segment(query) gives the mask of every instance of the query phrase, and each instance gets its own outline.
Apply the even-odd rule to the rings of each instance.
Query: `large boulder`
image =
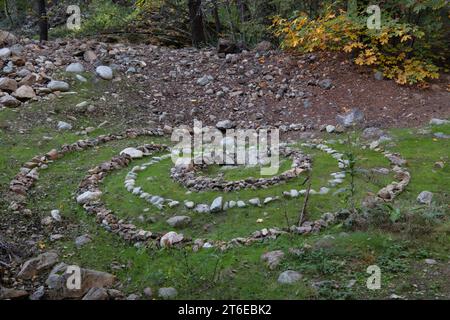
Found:
[[[23,265],[18,275],[19,278],[26,280],[32,279],[34,276],[38,275],[42,272],[49,269],[55,265],[58,261],[58,253],[51,251],[49,251],[27,261]]]
[[[71,283],[72,277],[76,276],[76,272],[72,274],[72,270],[68,270],[68,265],[61,263],[54,267],[46,281],[48,288],[48,294],[50,299],[58,300],[65,299],[79,299],[86,295],[92,288],[108,288],[114,285],[116,278],[114,275],[104,272],[81,268],[79,269],[80,273],[80,285],[79,289],[75,288],[71,288],[66,284]],[[91,298],[95,293],[91,291]]]
[[[8,31],[0,30],[0,46],[3,45],[12,45],[16,43],[17,43],[18,40],[16,36]]]
[[[13,79],[5,77],[1,77],[3,78],[0,78],[0,90],[1,90],[9,92],[13,92],[17,90],[17,82]]]

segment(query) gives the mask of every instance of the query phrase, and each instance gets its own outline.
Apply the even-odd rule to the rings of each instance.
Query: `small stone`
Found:
[[[197,84],[201,86],[205,86],[213,81],[214,79],[213,77],[209,75],[206,75],[202,77],[197,80]]]
[[[34,301],[39,300],[41,300],[45,295],[45,288],[44,286],[40,286],[39,288],[30,295],[29,299]]]
[[[379,81],[380,81],[384,79],[384,74],[382,73],[384,72],[378,71],[374,73],[374,78]]]
[[[432,193],[428,191],[424,191],[420,193],[417,199],[417,201],[421,204],[423,204],[430,205],[432,201],[433,197],[433,193]]]
[[[445,163],[442,161],[437,161],[434,165],[435,168],[438,169],[443,169],[445,167]]]
[[[51,212],[51,216],[55,221],[60,222],[62,221],[61,214],[60,216],[60,211],[58,210],[52,210]]]
[[[58,253],[50,251],[40,254],[40,255],[25,262],[17,276],[21,279],[27,280],[31,279],[35,276],[48,269],[54,266],[58,261]]]
[[[108,300],[109,298],[109,296],[107,290],[104,288],[91,288],[85,295],[82,299],[82,300],[93,301],[97,301]]]
[[[53,91],[60,91],[65,92],[69,90],[69,84],[63,81],[59,81],[53,80],[47,84],[47,88]]]
[[[75,241],[75,245],[79,248],[91,242],[92,240],[90,236],[86,234],[87,235],[82,235],[76,238]]]
[[[57,125],[58,130],[70,130],[72,129],[72,125],[68,123],[63,121],[59,121]]]
[[[184,236],[175,232],[171,231],[172,232],[169,232],[162,237],[161,236],[160,243],[161,247],[166,248],[166,247],[170,247],[177,243],[182,242],[184,238]]]
[[[0,79],[0,90],[11,92],[13,92],[17,90],[17,82],[13,79],[5,77],[1,78]]]
[[[234,122],[233,122],[230,120],[224,120],[222,121],[221,121],[216,124],[216,128],[220,130],[225,130],[234,128],[235,126]],[[234,144],[234,140],[233,138],[233,142]]]
[[[96,71],[97,75],[101,77],[102,79],[107,80],[112,80],[113,78],[113,71],[110,67],[106,66],[98,66],[96,69]]]
[[[35,98],[36,96],[35,92],[33,88],[27,85],[23,85],[19,87],[13,94],[14,97],[20,100],[27,100]]]
[[[278,282],[281,284],[292,284],[298,281],[302,278],[302,275],[295,271],[289,270],[280,274],[278,278]]]
[[[186,203],[185,201],[185,207],[188,209],[193,209],[195,207],[195,203],[191,201],[187,201]]]
[[[166,288],[160,288],[158,291],[158,296],[163,299],[165,300],[174,299],[177,295],[178,293],[176,289],[172,287],[168,287]]]
[[[319,86],[323,89],[328,90],[332,88],[332,80],[330,79],[325,79],[319,82]]]
[[[248,202],[252,205],[257,206],[261,206],[261,202],[259,198],[252,198],[254,199],[250,199]]]
[[[126,154],[130,156],[131,158],[135,159],[142,158],[144,154],[143,152],[135,148],[127,148],[123,150],[120,152],[121,156],[122,154]]]
[[[78,63],[72,63],[66,67],[66,72],[75,73],[81,73],[85,71],[84,66],[80,63],[76,62]]]
[[[213,202],[211,205],[210,210],[211,213],[215,213],[219,212],[223,210],[223,197],[217,197]]]
[[[246,206],[245,202],[243,201],[237,201],[237,204],[238,208],[245,208]]]
[[[0,98],[0,105],[7,107],[14,108],[20,106],[21,102],[12,96],[7,94],[7,95],[4,96]]]
[[[432,120],[431,118],[430,125],[442,125],[449,124],[450,122],[449,120],[433,118]]]
[[[76,200],[78,204],[85,204],[91,201],[93,201],[97,200],[102,196],[102,192],[96,192],[88,191],[78,196]]]
[[[205,204],[199,204],[195,207],[194,211],[198,213],[209,213],[210,211],[210,206]]]
[[[326,128],[327,133],[331,133],[335,132],[336,128],[335,126],[331,125],[327,125]]]
[[[0,59],[4,60],[10,57],[11,55],[11,50],[8,48],[4,48],[0,49]]]
[[[148,287],[143,290],[145,291],[143,291],[145,296],[150,299],[153,297],[153,292],[151,288],[149,287]]]
[[[438,262],[434,259],[425,259],[425,263],[429,265],[436,265],[437,263]]]
[[[364,113],[358,109],[352,109],[352,110],[342,115],[337,115],[336,119],[339,124],[345,127],[350,127],[357,124],[361,123],[364,119]]]

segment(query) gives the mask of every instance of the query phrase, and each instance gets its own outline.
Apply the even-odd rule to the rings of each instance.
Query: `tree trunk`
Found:
[[[38,4],[39,25],[39,29],[40,41],[47,41],[48,39],[48,19],[46,11],[46,0],[37,0]]]
[[[203,17],[201,7],[201,0],[189,0],[188,2],[190,22],[191,26],[191,30],[192,44],[197,47],[206,42],[205,37],[203,25]]]
[[[219,34],[221,33],[222,29],[221,23],[219,15],[218,7],[217,2],[216,0],[213,0],[213,14],[215,23],[216,33]]]

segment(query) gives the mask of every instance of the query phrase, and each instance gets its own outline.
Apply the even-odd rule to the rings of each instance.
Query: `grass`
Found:
[[[40,179],[32,192],[28,206],[38,217],[48,216],[51,209],[59,208],[64,219],[65,237],[57,242],[45,242],[45,249],[55,248],[60,251],[65,262],[114,273],[123,285],[122,289],[125,293],[140,292],[146,287],[176,287],[179,293],[178,299],[336,299],[387,298],[393,293],[410,297],[432,298],[450,295],[448,278],[442,268],[434,266],[437,276],[426,275],[423,270],[429,267],[422,261],[427,258],[437,259],[444,268],[449,259],[450,239],[449,207],[450,173],[448,164],[449,140],[434,140],[432,132],[449,132],[449,125],[430,128],[430,133],[422,134],[412,129],[394,129],[389,132],[393,140],[386,143],[389,150],[400,153],[408,162],[408,168],[412,175],[411,184],[393,205],[403,213],[423,216],[435,210],[444,214],[427,232],[412,238],[405,232],[381,229],[373,226],[364,231],[351,231],[340,225],[336,225],[317,235],[303,236],[284,235],[275,240],[221,252],[215,249],[192,252],[188,247],[184,250],[153,250],[133,247],[97,226],[94,221],[74,200],[74,193],[79,183],[89,169],[111,158],[124,148],[153,142],[166,143],[167,138],[143,138],[113,142],[82,152],[70,154],[41,171]],[[276,226],[284,227],[295,223],[303,198],[278,201],[262,208],[233,209],[221,214],[195,214],[181,207],[160,211],[124,190],[123,179],[131,167],[111,174],[102,182],[105,203],[119,216],[151,230],[161,232],[171,230],[164,221],[174,215],[192,215],[193,225],[177,231],[193,238],[225,239],[248,235],[258,229]],[[22,131],[2,128],[0,138],[0,191],[5,192],[10,179],[17,173],[22,163],[59,145],[76,141],[81,137],[72,132],[58,132],[43,117]],[[147,192],[178,200],[188,198],[198,203],[211,203],[216,196],[223,195],[226,201],[279,195],[284,191],[293,188],[302,189],[303,175],[285,184],[261,190],[245,190],[228,194],[209,192],[186,194],[186,189],[171,180],[168,173],[172,163],[168,160],[150,167],[139,175],[137,182]],[[50,113],[55,120],[64,120],[75,104],[92,98],[92,92],[105,89],[106,83],[96,87],[90,82],[86,85],[74,87],[80,94],[51,101],[32,104],[19,111],[0,110],[0,124],[22,126],[19,120],[33,113]],[[313,187],[317,190],[331,179],[330,173],[339,171],[336,160],[321,151],[305,149],[314,158]],[[313,219],[325,212],[338,210],[347,206],[345,197],[333,194],[335,187],[327,196],[313,195],[308,208],[309,219]],[[356,180],[356,199],[358,204],[368,193],[374,193],[392,180],[392,176],[376,176],[359,174]],[[389,167],[387,160],[375,151],[355,149],[358,168]],[[375,264],[381,267],[382,273],[382,289],[377,291],[366,289],[367,267]],[[211,176],[223,171],[227,179],[234,180],[257,174],[258,168],[222,171],[214,165],[203,173]],[[260,260],[261,254],[274,250],[283,250],[287,256],[275,270],[268,270]],[[294,285],[280,285],[277,281],[280,272],[290,269],[303,273],[303,279]],[[424,189],[434,193],[433,208],[417,205],[416,197]],[[77,117],[77,129],[98,124],[99,119],[85,115]],[[94,241],[79,249],[74,246],[74,237],[89,233]],[[346,152],[345,136],[324,136],[335,141],[331,146],[341,152]],[[3,202],[0,219],[5,226],[11,214]],[[92,136],[115,130],[111,127],[94,131]],[[156,222],[140,221],[139,216],[155,218]],[[446,162],[443,169],[434,167],[436,161]],[[290,161],[285,160],[282,169],[290,167]],[[298,255],[290,252],[291,248],[300,250]],[[41,139],[45,135],[50,135],[52,140]],[[134,162],[140,164],[149,160],[144,159]],[[347,178],[342,187],[349,187]],[[418,284],[423,293],[411,284]]]

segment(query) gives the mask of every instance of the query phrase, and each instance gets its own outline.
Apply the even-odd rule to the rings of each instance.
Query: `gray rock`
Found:
[[[222,121],[221,121],[216,124],[216,128],[220,130],[224,130],[231,129],[235,127],[235,123],[233,121],[229,120],[224,120]]]
[[[269,269],[274,270],[281,262],[285,255],[283,251],[279,250],[275,250],[277,251],[268,252],[264,254],[261,256],[261,260],[266,263],[269,268]]]
[[[261,202],[259,198],[252,198],[254,199],[250,199],[248,202],[252,205],[257,206],[261,206]]]
[[[281,284],[292,284],[298,281],[302,278],[302,275],[295,271],[289,270],[280,274],[278,278],[278,282]]]
[[[158,296],[163,299],[165,300],[174,299],[178,294],[177,290],[175,288],[171,287],[166,287],[168,288],[160,288],[158,291]]]
[[[130,156],[131,158],[135,159],[142,158],[144,154],[142,151],[135,148],[127,148],[123,150],[120,152],[121,156],[122,154],[126,154]]]
[[[331,133],[335,132],[336,128],[335,126],[331,125],[327,125],[326,128],[327,133]]]
[[[378,71],[374,73],[374,78],[379,81],[380,81],[384,79],[384,74],[382,73],[384,72]]]
[[[428,191],[424,191],[420,193],[417,199],[417,201],[421,204],[423,204],[430,205],[432,201],[433,197],[433,193],[432,193]]]
[[[96,69],[96,74],[100,77],[105,80],[112,80],[113,78],[113,71],[110,67],[106,66],[98,66]]]
[[[90,236],[86,234],[87,235],[82,235],[77,237],[75,240],[75,245],[79,248],[91,242],[92,240]]]
[[[367,128],[363,131],[362,136],[363,138],[368,140],[373,139],[378,139],[384,135],[384,131],[378,128],[374,127],[371,127]]]
[[[144,292],[144,295],[148,298],[152,298],[153,296],[153,292],[151,288],[150,287],[146,287],[148,288],[145,288],[143,292]]]
[[[213,77],[209,75],[206,75],[202,77],[197,80],[197,84],[201,86],[205,86],[213,81],[214,79]]]
[[[449,124],[450,122],[449,120],[433,118],[432,120],[431,118],[430,125],[440,125]]]
[[[11,50],[8,48],[3,48],[1,49],[0,50],[0,59],[3,59],[4,60],[10,57],[11,55]]]
[[[29,299],[34,301],[39,300],[41,300],[45,295],[45,288],[44,286],[40,286],[39,288],[30,295]]]
[[[323,89],[327,90],[332,88],[332,80],[330,79],[324,79],[319,82],[319,86]]]
[[[190,224],[191,222],[191,218],[188,216],[175,216],[171,218],[169,218],[166,222],[172,227],[178,228],[180,227],[184,227]]]
[[[354,125],[356,125],[360,123],[364,120],[364,113],[358,109],[352,109],[352,110],[342,115],[337,115],[336,119],[339,124],[345,127],[350,127]]]
[[[259,53],[264,53],[270,51],[272,48],[272,43],[268,41],[263,41],[259,43],[258,43],[255,48],[255,51]]]
[[[0,105],[7,107],[14,108],[20,106],[21,102],[12,96],[7,94],[7,95],[4,96],[0,98]]]
[[[60,211],[58,210],[52,210],[51,212],[51,216],[55,221],[60,222],[62,221],[62,216],[61,218]]]
[[[72,125],[68,123],[63,121],[59,121],[57,125],[58,130],[70,130],[72,129]]]
[[[69,84],[63,81],[52,80],[47,84],[47,88],[53,91],[60,91],[64,92],[69,90]]]
[[[84,83],[87,82],[87,79],[84,77],[78,74],[77,73],[76,78],[77,80]]]
[[[187,201],[184,203],[186,208],[189,209],[193,209],[195,207],[195,203],[191,201]]]
[[[174,245],[175,244],[182,242],[184,238],[183,234],[179,234],[175,232],[171,231],[164,235],[160,240],[160,246],[164,248],[170,247]]]
[[[223,197],[217,197],[212,203],[210,209],[211,212],[214,213],[219,212],[223,210]]]
[[[210,206],[205,204],[200,204],[195,207],[194,211],[198,213],[209,213],[210,211]]]
[[[438,138],[439,139],[450,139],[450,135],[445,134],[442,132],[436,132],[438,133],[434,133],[434,137]]]
[[[7,288],[0,286],[0,300],[7,300],[22,299],[27,297],[28,296],[28,292],[24,290],[20,290],[11,288]]]
[[[104,300],[108,300],[109,298],[109,296],[107,290],[104,288],[91,288],[84,296],[82,299],[83,300],[98,301]]]
[[[75,73],[81,73],[85,71],[84,67],[81,63],[77,62],[78,63],[72,63],[66,67],[66,72]]]
[[[55,265],[58,261],[58,254],[53,251],[49,251],[27,261],[23,265],[17,277],[26,280],[32,279],[33,277],[50,268]]]

